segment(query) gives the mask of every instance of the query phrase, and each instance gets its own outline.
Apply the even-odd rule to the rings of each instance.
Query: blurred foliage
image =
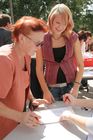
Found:
[[[75,24],[75,30],[77,31],[81,29],[82,28],[86,29],[87,30],[91,30],[89,31],[93,32],[93,25],[92,27],[93,19],[93,0],[87,0],[89,1],[85,0],[54,0],[56,1],[52,0],[11,0],[13,3],[13,9],[14,17],[15,21],[22,16],[27,15],[36,16],[34,17],[42,18],[46,20],[47,20],[48,15],[50,10],[55,4],[59,3],[63,3],[67,5],[71,10],[72,11]],[[11,14],[10,11],[10,5],[9,0],[0,0],[0,11],[3,11],[1,12]]]

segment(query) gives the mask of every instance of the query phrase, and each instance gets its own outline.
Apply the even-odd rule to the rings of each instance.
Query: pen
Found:
[[[34,111],[38,106],[37,105],[33,105],[32,102],[30,102],[29,107],[32,112],[34,112]],[[39,117],[35,116],[34,118],[38,121],[39,124],[40,122]]]
[[[68,100],[70,103],[70,98],[69,100],[68,96],[66,96],[65,99],[64,103],[65,102]]]
[[[34,111],[37,107],[38,109],[38,105],[33,105],[32,102],[30,102],[29,107],[31,111]]]
[[[81,107],[82,110],[88,111],[89,109],[85,107]]]

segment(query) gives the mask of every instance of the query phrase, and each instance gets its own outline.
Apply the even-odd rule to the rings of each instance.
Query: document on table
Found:
[[[59,118],[61,114],[65,111],[72,111],[73,113],[73,111],[72,107],[64,107],[60,108],[52,109],[43,110],[38,112],[41,117],[41,124],[46,124],[55,123],[59,122]]]
[[[4,140],[14,140],[18,139],[23,140],[27,140],[25,139],[29,140],[33,139],[34,140],[86,140],[86,134],[82,132],[82,131],[78,129],[78,127],[71,123],[66,121],[61,123],[59,123],[59,117],[63,112],[64,111],[68,110],[69,111],[73,111],[72,107],[63,107],[59,108],[53,109],[48,109],[40,111],[37,111],[37,112],[41,117],[41,123],[42,121],[41,125],[38,126],[33,128],[29,128],[25,126],[22,124],[18,125],[16,129],[11,132]]]

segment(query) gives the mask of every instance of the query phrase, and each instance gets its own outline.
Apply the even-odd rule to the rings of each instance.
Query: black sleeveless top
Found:
[[[66,51],[66,46],[58,48],[53,48],[53,50],[54,58],[56,62],[60,63],[63,58],[64,58]],[[65,83],[66,82],[66,78],[61,68],[58,69],[57,79],[56,83]]]

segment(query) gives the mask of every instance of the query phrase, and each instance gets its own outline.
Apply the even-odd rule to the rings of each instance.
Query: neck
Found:
[[[56,35],[52,34],[52,38],[56,40],[58,40],[63,36],[59,35]]]
[[[23,58],[25,55],[24,51],[22,50],[19,44],[20,43],[14,43],[14,47],[17,54],[19,58]]]
[[[19,62],[20,66],[21,69],[24,70],[26,69],[26,66],[24,58],[26,54],[23,52],[19,44],[17,43],[15,43],[14,46],[14,48],[16,52]]]

